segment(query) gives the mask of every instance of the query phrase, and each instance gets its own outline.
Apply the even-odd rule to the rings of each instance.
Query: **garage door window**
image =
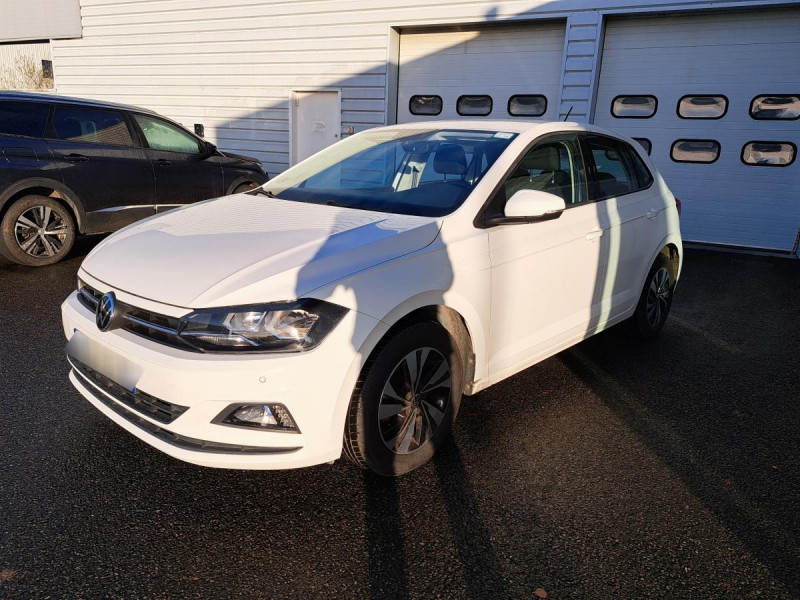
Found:
[[[457,111],[460,116],[484,116],[488,115],[492,112],[493,104],[492,98],[488,95],[461,95],[457,101]]]
[[[539,117],[545,114],[547,107],[547,98],[543,95],[514,95],[509,99],[508,106],[508,112],[511,116],[534,117]]]
[[[76,142],[94,144],[130,146],[134,145],[132,137],[122,114],[117,112],[77,106],[57,106],[54,113],[53,122],[58,139]]]
[[[687,119],[720,119],[726,114],[728,106],[728,101],[725,96],[717,95],[688,95],[681,98],[678,103],[677,113],[680,118]]]
[[[676,162],[695,163],[713,163],[719,158],[720,150],[720,145],[717,141],[711,140],[688,140],[676,140],[671,147],[671,159]]]
[[[414,115],[418,115],[433,116],[438,115],[442,112],[443,104],[442,97],[435,95],[415,95],[410,98],[409,105],[409,112]]]
[[[633,138],[638,144],[643,147],[649,156],[652,149],[652,144],[650,140],[646,138]]]
[[[619,118],[650,118],[656,113],[657,107],[657,100],[654,96],[646,95],[641,96],[618,96],[613,99],[611,110],[613,116]]]
[[[787,142],[752,141],[748,143],[743,147],[741,159],[746,165],[769,166],[790,166],[794,161],[796,153],[796,147],[793,143]]]
[[[753,119],[768,120],[796,120],[800,118],[800,95],[762,95],[754,98],[751,103],[750,115]]]

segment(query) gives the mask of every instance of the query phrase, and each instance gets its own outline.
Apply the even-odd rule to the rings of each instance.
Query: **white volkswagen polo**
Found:
[[[61,306],[72,382],[90,403],[126,430],[168,455],[203,466],[252,469],[285,469],[334,461],[343,453],[356,464],[384,475],[400,475],[425,463],[448,436],[463,396],[471,395],[623,320],[641,339],[656,336],[667,318],[682,259],[678,203],[637,143],[595,127],[566,123],[460,121],[403,125],[373,129],[348,138],[302,162],[256,190],[201,203],[144,220],[103,240],[81,264],[77,289]]]

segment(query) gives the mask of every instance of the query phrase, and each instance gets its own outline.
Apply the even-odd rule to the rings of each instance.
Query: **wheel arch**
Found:
[[[82,204],[75,194],[61,182],[46,178],[30,178],[16,182],[4,190],[0,195],[0,219],[17,199],[33,194],[54,198],[68,208],[76,222],[79,233],[84,233],[86,226],[86,213]]]
[[[456,343],[464,369],[464,394],[469,395],[472,391],[475,380],[485,377],[481,364],[485,359],[484,335],[477,314],[467,306],[460,306],[451,302],[443,303],[441,294],[426,293],[409,299],[391,311],[380,320],[384,327],[366,340],[360,349],[359,355],[364,357],[361,369],[365,367],[381,343],[412,323],[430,321],[438,323],[449,333]]]

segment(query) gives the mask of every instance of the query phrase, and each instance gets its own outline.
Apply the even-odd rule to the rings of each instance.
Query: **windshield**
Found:
[[[444,216],[459,207],[482,177],[517,134],[508,132],[414,129],[383,129],[363,133],[334,144],[265,184],[263,190],[276,198],[361,209],[421,216]]]

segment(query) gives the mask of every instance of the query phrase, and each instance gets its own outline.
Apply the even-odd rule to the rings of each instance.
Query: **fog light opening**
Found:
[[[227,408],[212,422],[235,426],[267,430],[299,433],[297,426],[288,410],[281,404],[269,404],[232,405]]]

